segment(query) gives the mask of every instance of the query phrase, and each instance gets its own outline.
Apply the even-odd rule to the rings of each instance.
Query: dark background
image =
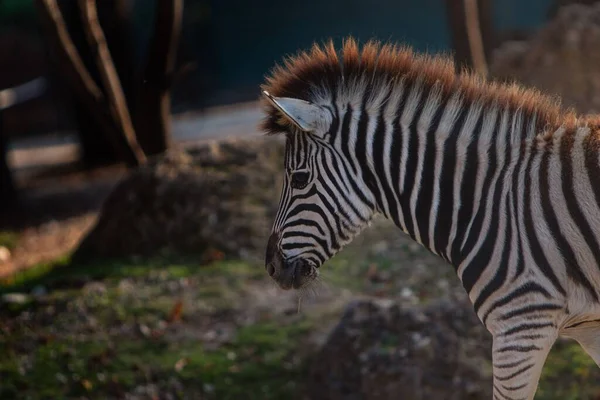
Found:
[[[345,36],[352,35],[363,41],[371,38],[405,42],[422,51],[437,52],[448,52],[452,50],[446,14],[446,3],[442,0],[374,0],[369,2],[356,0],[308,0],[283,2],[274,0],[187,0],[185,4],[181,43],[178,55],[179,64],[193,63],[196,69],[173,87],[173,112],[194,111],[210,106],[256,100],[264,75],[282,58],[314,43],[333,38],[338,44]],[[0,89],[17,85],[40,76],[47,76],[52,84],[54,76],[47,59],[32,0],[0,0]],[[72,113],[57,84],[51,86],[50,90],[41,98],[5,112],[5,127],[9,137],[20,137],[72,128]],[[557,0],[504,0],[493,2],[493,26],[500,40],[528,35],[546,21]],[[131,28],[136,45],[136,56],[143,54],[153,12],[153,0],[132,0],[134,24]]]

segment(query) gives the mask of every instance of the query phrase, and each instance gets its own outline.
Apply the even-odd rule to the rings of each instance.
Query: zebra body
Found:
[[[494,399],[533,399],[546,356],[559,335],[576,339],[600,366],[600,122],[573,116],[539,94],[513,86],[490,84],[466,73],[455,77],[449,60],[415,55],[410,50],[368,43],[360,53],[354,40],[347,40],[339,58],[331,43],[323,48],[316,47],[276,69],[264,88],[267,115],[262,128],[271,133],[287,134],[284,186],[272,234],[267,245],[266,268],[283,289],[307,286],[318,274],[318,268],[354,238],[377,213],[382,213],[416,241],[454,266],[479,318],[493,336]]]

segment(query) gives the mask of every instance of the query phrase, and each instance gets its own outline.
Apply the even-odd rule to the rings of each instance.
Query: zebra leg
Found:
[[[594,360],[596,364],[600,367],[600,321],[591,321],[591,322],[582,324],[574,328],[570,328],[565,332],[565,336],[576,340],[590,357]]]
[[[493,334],[493,388],[494,400],[533,400],[537,388],[542,369],[548,354],[558,335],[557,329],[552,326],[548,327],[531,327],[535,324],[520,324],[506,329],[503,333]]]

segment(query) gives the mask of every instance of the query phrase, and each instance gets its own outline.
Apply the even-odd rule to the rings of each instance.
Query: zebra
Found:
[[[421,54],[404,45],[371,41],[361,45],[350,36],[337,50],[332,41],[316,44],[275,66],[260,89],[265,114],[260,127],[267,135],[285,135],[285,173],[279,206],[266,248],[265,271],[284,289],[301,289],[311,285],[319,275],[319,268],[352,240],[381,213],[415,241],[454,267],[481,323],[492,334],[493,398],[499,400],[533,399],[547,355],[558,337],[574,338],[600,367],[600,118],[580,115],[561,106],[559,100],[515,83],[492,81],[465,70],[457,73],[450,56]]]

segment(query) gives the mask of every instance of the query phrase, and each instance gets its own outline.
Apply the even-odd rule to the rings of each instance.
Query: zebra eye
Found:
[[[308,183],[309,177],[309,173],[304,171],[302,172],[296,172],[292,173],[291,182],[291,186],[296,189],[301,189],[305,187]]]

